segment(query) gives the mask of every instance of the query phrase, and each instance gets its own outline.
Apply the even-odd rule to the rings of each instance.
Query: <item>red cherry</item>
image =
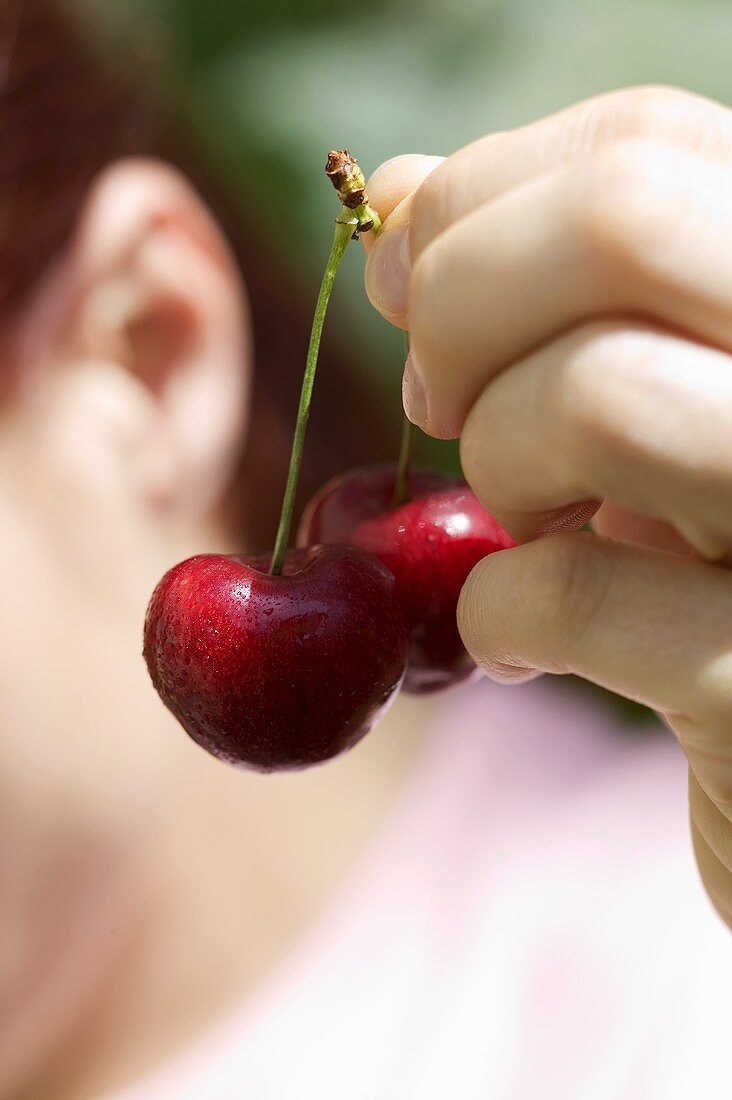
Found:
[[[340,542],[360,547],[378,556],[395,577],[397,593],[411,634],[411,648],[404,688],[415,695],[440,690],[467,679],[477,670],[461,642],[456,621],[456,607],[461,588],[472,567],[487,554],[516,545],[510,537],[487,512],[464,482],[414,468],[409,477],[410,499],[405,504],[394,505],[396,465],[381,465],[347,472],[326,484],[309,503],[301,523],[297,543],[302,546],[323,542]]]
[[[402,682],[408,649],[408,637],[394,589],[394,579],[380,562],[362,550],[341,546],[317,546],[307,550],[287,550],[281,576],[268,573],[269,558],[201,554],[175,566],[161,579],[151,598],[145,624],[144,653],[150,675],[161,698],[195,742],[225,761],[263,771],[301,768],[330,758],[354,746],[380,717]]]

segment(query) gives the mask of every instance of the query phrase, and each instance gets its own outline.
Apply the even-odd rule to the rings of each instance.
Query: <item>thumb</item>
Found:
[[[406,154],[387,161],[376,170],[368,182],[367,189],[370,204],[376,209],[382,219],[383,227],[378,236],[368,233],[362,237],[368,256],[365,278],[367,295],[374,306],[386,319],[400,327],[405,327],[408,283],[410,266],[408,236],[409,210],[413,194],[432,171],[443,161],[443,157],[414,154]]]

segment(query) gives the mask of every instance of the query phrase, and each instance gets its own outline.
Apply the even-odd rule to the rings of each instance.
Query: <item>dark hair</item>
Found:
[[[181,168],[203,195],[229,237],[246,283],[253,315],[256,364],[250,432],[242,455],[241,474],[232,486],[233,513],[246,516],[246,530],[262,548],[271,541],[278,516],[309,328],[310,304],[304,301],[303,289],[292,286],[251,226],[244,227],[222,199],[216,184],[189,154],[170,126],[159,94],[141,98],[118,73],[102,62],[80,27],[51,0],[5,0],[0,13],[0,332],[10,328],[41,273],[66,244],[88,185],[104,166],[121,155],[159,155]],[[365,378],[331,336],[326,336],[301,485],[302,498],[338,470],[376,457],[383,431],[378,403]],[[342,416],[342,409],[358,409],[358,419]],[[288,324],[282,324],[282,301],[288,302]]]

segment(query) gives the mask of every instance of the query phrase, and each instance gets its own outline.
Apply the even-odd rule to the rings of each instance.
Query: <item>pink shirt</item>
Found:
[[[515,689],[483,684],[436,705],[426,753],[392,817],[312,931],[246,1003],[170,1066],[105,1100],[599,1100],[692,1100],[729,1094],[732,1011],[732,937],[713,912],[697,878],[688,835],[685,762],[672,737],[660,728],[647,735],[624,731],[605,714],[579,701],[565,684],[547,681]]]

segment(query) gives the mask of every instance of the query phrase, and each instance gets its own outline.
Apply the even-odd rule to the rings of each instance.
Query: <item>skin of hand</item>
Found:
[[[463,639],[478,663],[495,679],[516,681],[543,673],[573,673],[655,708],[672,727],[689,761],[692,837],[703,882],[719,914],[732,927],[732,498],[732,113],[720,104],[672,88],[648,87],[614,91],[512,132],[490,134],[446,159],[406,155],[384,164],[369,183],[370,200],[385,218],[383,232],[368,247],[366,288],[373,305],[392,323],[410,331],[411,349],[402,387],[408,416],[434,437],[459,438],[464,472],[475,493],[522,545],[479,562],[465,585],[458,612]],[[592,517],[593,533],[578,530]]]

